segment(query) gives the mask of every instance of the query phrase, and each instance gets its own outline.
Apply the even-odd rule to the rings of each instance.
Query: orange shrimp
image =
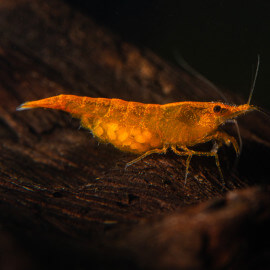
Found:
[[[83,97],[71,95],[61,95],[30,102],[23,103],[17,110],[21,110],[41,107],[62,110],[70,113],[75,117],[81,119],[82,126],[92,131],[93,135],[98,138],[101,142],[110,143],[122,151],[138,154],[141,155],[128,163],[127,166],[137,162],[147,156],[154,153],[165,154],[169,147],[174,153],[181,156],[187,156],[185,180],[186,182],[190,161],[193,156],[214,156],[222,181],[223,177],[217,152],[219,147],[223,144],[229,145],[232,144],[237,154],[239,154],[239,147],[235,138],[222,131],[218,130],[218,127],[227,121],[252,110],[258,110],[258,108],[250,104],[251,93],[248,103],[240,106],[224,104],[220,102],[179,102],[162,105],[154,104],[145,104],[137,102],[129,102],[118,99],[114,99]],[[198,144],[207,142],[214,139],[215,143],[213,149],[208,152],[195,151],[188,148]]]

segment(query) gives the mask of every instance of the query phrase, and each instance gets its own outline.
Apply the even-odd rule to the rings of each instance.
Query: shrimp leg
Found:
[[[205,137],[200,143],[204,143],[210,141],[210,140],[214,140],[218,142],[218,147],[216,146],[218,151],[218,149],[221,145],[222,147],[222,144],[226,144],[228,147],[231,143],[232,144],[234,148],[237,155],[237,157],[240,153],[240,149],[238,144],[235,138],[227,134],[226,132],[222,131],[216,131],[215,133]],[[179,146],[179,147],[183,148],[180,146]]]
[[[125,169],[129,166],[139,161],[149,155],[156,153],[161,154],[165,154],[168,148],[167,144],[166,146],[165,144],[162,149],[153,149],[149,151],[148,151],[142,155],[131,161],[126,164]]]
[[[238,144],[235,138],[231,136],[224,132],[218,131],[212,136],[211,140],[212,139],[216,139],[215,140],[219,141],[219,147],[222,143],[222,142],[226,144],[228,147],[231,143],[232,144],[234,148],[237,155],[238,157],[240,153],[240,149]]]
[[[215,157],[216,165],[218,168],[220,175],[221,178],[223,182],[225,185],[223,175],[220,166],[220,164],[217,152],[219,145],[217,144],[215,144],[213,148],[210,152],[203,152],[191,150],[184,146],[179,146],[180,148],[184,150],[185,151],[180,151],[176,149],[176,146],[171,146],[171,148],[175,154],[182,156],[188,156],[187,160],[186,161],[186,165],[185,180],[185,184],[186,184],[190,162],[193,155],[202,156],[213,156]]]
[[[215,133],[211,135],[204,138],[205,139],[200,142],[202,143],[207,142],[211,140],[216,140],[215,144],[213,146],[212,150],[209,152],[205,152],[195,151],[191,150],[184,146],[178,146],[185,152],[181,152],[177,150],[175,146],[171,147],[174,153],[178,155],[187,155],[188,157],[186,161],[186,165],[185,182],[186,183],[190,162],[193,155],[202,156],[213,156],[215,157],[216,165],[219,171],[222,180],[224,185],[224,178],[221,169],[219,159],[217,152],[220,146],[224,143],[228,146],[232,144],[234,148],[237,155],[238,156],[240,152],[239,146],[235,138],[222,131],[216,131]]]

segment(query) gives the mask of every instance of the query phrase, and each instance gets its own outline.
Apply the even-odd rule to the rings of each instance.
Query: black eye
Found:
[[[213,109],[214,112],[217,113],[221,111],[221,107],[218,105],[216,105]]]

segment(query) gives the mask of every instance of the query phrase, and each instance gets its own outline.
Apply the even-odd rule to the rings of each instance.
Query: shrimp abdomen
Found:
[[[143,153],[148,150],[162,146],[162,142],[158,128],[158,121],[160,113],[160,105],[154,104],[145,104],[137,102],[130,102],[118,99],[96,98],[75,96],[73,95],[60,95],[40,100],[27,102],[18,107],[18,110],[28,109],[41,107],[62,110],[72,114],[72,116],[81,119],[81,125],[86,128],[92,131],[93,135],[97,137],[101,142],[114,144],[113,145],[117,148],[123,151],[138,153]]]

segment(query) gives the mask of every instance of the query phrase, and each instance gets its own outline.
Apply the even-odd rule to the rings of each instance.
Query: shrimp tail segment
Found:
[[[39,100],[26,102],[22,104],[18,107],[17,108],[18,111],[30,109],[35,108],[47,108],[60,110],[65,111],[72,114],[73,115],[80,115],[84,113],[85,108],[85,104],[91,100],[93,98],[75,96],[71,95],[59,95],[57,96],[56,96]]]
[[[26,102],[22,104],[15,109],[18,111],[27,110],[33,108],[31,107],[30,107],[26,104],[29,102]]]

